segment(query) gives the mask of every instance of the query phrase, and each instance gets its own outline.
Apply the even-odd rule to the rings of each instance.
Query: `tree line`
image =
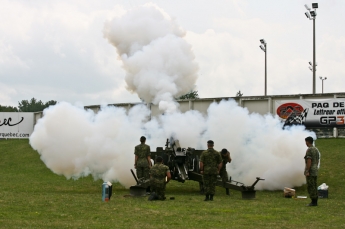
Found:
[[[0,104],[0,112],[37,112],[42,111],[46,108],[57,103],[57,101],[53,100],[46,102],[45,103],[40,100],[38,100],[34,98],[30,99],[32,100],[23,100],[19,102],[18,103],[18,107],[10,106],[4,106]]]
[[[34,98],[30,99],[32,100],[23,100],[19,102],[18,103],[18,107],[13,106],[9,106],[1,105],[0,103],[0,112],[37,112],[42,111],[49,106],[57,104],[57,101],[53,100],[46,102],[45,103],[40,100],[38,100]],[[188,93],[177,98],[178,100],[199,99],[198,91],[193,90]]]

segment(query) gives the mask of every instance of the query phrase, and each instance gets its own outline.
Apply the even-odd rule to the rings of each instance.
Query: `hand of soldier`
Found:
[[[306,171],[305,174],[305,176],[309,176],[309,171]]]
[[[200,171],[201,174],[203,174],[203,171]]]
[[[135,163],[134,166],[135,170],[137,167]]]

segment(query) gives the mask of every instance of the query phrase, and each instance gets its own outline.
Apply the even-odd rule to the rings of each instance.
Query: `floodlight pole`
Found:
[[[264,94],[266,97],[267,93],[267,43],[265,43],[265,94]]]
[[[260,40],[261,43],[260,48],[263,49],[261,50],[265,52],[265,72],[264,93],[265,97],[267,94],[267,42],[263,39]]]
[[[324,80],[328,79],[326,78],[328,77],[321,77],[320,75],[320,79],[322,80],[322,95],[324,91]]]
[[[313,20],[313,58],[312,69],[311,69],[313,73],[313,79],[312,90],[314,95],[316,92],[316,55],[316,51],[315,44],[316,46],[315,37],[315,25],[316,15],[316,10],[318,7],[318,3],[312,3],[312,9],[307,6],[309,5],[305,5],[305,8],[310,12],[306,12],[305,15],[306,15],[308,19]]]
[[[313,94],[317,93],[316,92],[316,56],[315,39],[315,23],[316,17],[313,17]]]

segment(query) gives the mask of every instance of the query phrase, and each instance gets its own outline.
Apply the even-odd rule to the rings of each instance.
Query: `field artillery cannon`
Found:
[[[187,180],[191,180],[199,182],[200,193],[204,194],[203,180],[203,176],[200,172],[199,166],[200,158],[201,154],[203,150],[196,150],[190,147],[186,148],[181,148],[178,140],[170,139],[170,143],[168,138],[164,150],[163,147],[157,147],[156,152],[151,152],[151,158],[155,158],[160,155],[163,159],[163,163],[168,166],[171,174],[171,179],[183,183]],[[216,185],[222,187],[226,189],[226,194],[230,195],[229,189],[237,190],[242,192],[242,199],[254,199],[256,194],[255,185],[261,180],[265,180],[258,177],[251,186],[247,186],[240,182],[232,180],[231,179],[224,183],[218,175],[218,179]],[[131,169],[132,174],[138,184],[130,187],[130,194],[133,196],[144,196],[146,193],[146,189],[149,185],[149,181],[142,178],[140,179],[137,178]]]

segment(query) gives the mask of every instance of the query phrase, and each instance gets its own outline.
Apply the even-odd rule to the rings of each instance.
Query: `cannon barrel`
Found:
[[[137,183],[138,186],[139,182],[133,170],[131,168],[130,170],[133,176]]]

